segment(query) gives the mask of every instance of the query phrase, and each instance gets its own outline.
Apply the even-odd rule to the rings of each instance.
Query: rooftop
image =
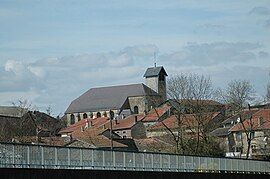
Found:
[[[116,109],[120,109],[128,97],[139,96],[143,96],[150,95],[148,96],[158,95],[157,93],[145,85],[141,83],[139,84],[124,85],[118,86],[103,87],[97,88],[92,88],[86,92],[76,99],[71,102],[65,113],[84,112],[91,112],[102,110]]]

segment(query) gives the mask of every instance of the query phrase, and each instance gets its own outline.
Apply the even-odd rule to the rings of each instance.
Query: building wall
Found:
[[[131,138],[131,129],[127,129],[123,130],[114,130],[114,132],[123,138]]]
[[[146,129],[143,123],[143,122],[140,121],[136,123],[131,129],[131,137],[137,139],[146,138]]]
[[[159,91],[158,86],[159,82],[158,84],[159,80],[158,82],[158,77],[147,77],[146,80],[146,85],[153,90],[158,93]]]
[[[71,113],[67,114],[67,126],[71,125],[71,114],[73,114],[75,118],[75,123],[79,121],[79,117],[77,116],[80,116],[80,120],[84,119],[83,117],[84,113],[86,113],[88,118],[90,118],[91,113],[93,116],[93,118],[97,118],[97,113],[100,112],[102,117],[106,117],[104,115],[105,112],[108,118],[110,115],[109,110],[104,110],[102,111],[87,112],[77,113]],[[113,111],[115,116],[118,114],[119,110],[111,110]]]
[[[255,149],[261,149],[264,145],[265,144],[264,137],[264,132],[262,131],[255,131],[254,134],[254,139],[252,139],[250,149],[250,155],[254,156],[258,154]],[[246,136],[245,132],[235,132],[234,131],[233,136],[235,142],[235,146],[242,146],[242,154],[245,155],[247,154],[248,146],[247,140],[247,136]],[[240,139],[240,133],[242,137]],[[253,154],[252,151],[254,151],[254,152]],[[236,150],[235,152],[237,152]]]
[[[160,81],[158,76],[156,77],[150,77],[146,78],[146,85],[150,88],[156,92],[160,95],[161,95],[162,99],[162,101],[166,101],[167,97],[166,86],[166,76],[164,76],[164,81]]]
[[[136,97],[129,97],[129,102],[132,114],[133,112],[134,114],[134,107],[137,106],[138,106],[139,112],[138,110],[139,114],[143,114],[145,110],[148,111],[148,108],[145,103],[146,103],[146,97],[144,96],[138,96]]]

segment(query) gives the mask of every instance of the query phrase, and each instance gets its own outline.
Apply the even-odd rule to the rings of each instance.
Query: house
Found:
[[[144,137],[145,135],[145,130],[144,125],[140,122],[144,117],[144,115],[142,114],[134,114],[122,119],[116,119],[112,121],[112,131],[124,139],[127,138],[133,138]],[[105,128],[110,129],[110,121],[104,125]]]
[[[71,125],[83,119],[89,118],[94,118],[105,117],[110,115],[109,110],[113,111],[114,116],[116,116],[125,110],[129,110],[131,114],[143,114],[148,111],[153,107],[158,105],[166,100],[166,78],[167,74],[165,70],[162,66],[156,67],[156,66],[147,69],[143,77],[146,79],[146,85],[142,83],[138,84],[123,85],[106,87],[92,88],[71,102],[65,113],[67,116],[67,125]]]
[[[236,155],[235,151],[241,151],[239,149],[235,148],[235,141],[233,136],[231,132],[230,133],[230,129],[238,123],[239,123],[239,116],[243,117],[242,118],[242,119],[246,119],[250,118],[253,114],[259,111],[258,109],[253,109],[249,110],[247,109],[242,110],[239,114],[235,114],[231,116],[226,118],[223,122],[221,122],[220,126],[218,126],[211,132],[210,133],[211,136],[219,138],[220,144],[225,150],[228,157],[230,156],[233,157],[240,154],[239,152]]]
[[[97,128],[101,126],[102,126],[109,121],[109,118],[107,117],[102,117],[98,118],[89,118],[83,119],[77,122],[76,123],[69,126],[60,130],[59,133],[62,137],[64,137],[71,136],[74,131],[83,131],[89,128]]]
[[[243,121],[243,122],[240,121],[229,130],[233,137],[234,143],[234,156],[237,155],[240,157],[244,156],[245,158],[247,155],[249,149],[249,153],[250,157],[259,159],[268,158],[269,158],[270,154],[270,146],[269,142],[270,132],[270,109],[260,109],[260,110],[254,113]],[[248,150],[248,139],[250,139],[250,147]],[[228,153],[227,156],[229,156]]]
[[[118,150],[133,151],[137,151],[137,147],[132,140],[122,140],[122,137],[115,132],[110,130],[110,121],[108,117],[102,117],[98,118],[91,118],[83,119],[74,124],[63,129],[59,133],[63,138],[67,138],[70,142],[65,146],[76,147],[84,147],[91,148],[108,149],[113,146],[113,148]],[[115,129],[118,129],[130,124],[125,122],[118,126],[114,125]],[[113,120],[114,124],[117,120]]]
[[[172,107],[167,101],[159,106],[151,109],[145,116],[142,120],[142,123],[146,126],[144,127],[148,127],[155,124],[159,121],[162,121],[173,113],[171,113]]]
[[[44,113],[37,111],[29,111],[25,109],[18,107],[10,106],[6,106],[4,107],[0,107],[0,140],[2,141],[9,142],[15,137],[29,136],[44,137],[49,137],[56,136],[58,132],[62,126],[61,122],[57,119]]]
[[[170,134],[170,132],[177,133],[180,129],[180,127],[182,131],[183,129],[185,133],[185,135],[192,135],[198,132],[197,130],[199,126],[201,128],[200,130],[206,132],[204,133],[208,133],[213,130],[217,124],[221,122],[223,120],[223,116],[221,112],[213,112],[211,113],[205,113],[200,115],[201,118],[197,118],[196,114],[175,115],[171,115],[166,118],[163,120],[159,121],[155,124],[148,127],[147,130],[147,137],[160,136],[167,135],[165,134]]]

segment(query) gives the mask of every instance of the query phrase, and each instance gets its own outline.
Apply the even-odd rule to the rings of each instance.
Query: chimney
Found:
[[[139,122],[138,121],[138,117],[139,116],[135,115],[135,123]]]
[[[105,123],[103,126],[103,129],[106,129]]]
[[[115,120],[115,124],[118,124],[118,120],[116,118]]]

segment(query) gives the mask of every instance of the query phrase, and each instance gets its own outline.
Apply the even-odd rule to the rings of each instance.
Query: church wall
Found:
[[[145,103],[146,99],[146,97],[144,96],[140,96],[136,97],[129,97],[129,102],[132,113],[134,113],[134,107],[137,106],[138,106],[139,112],[138,110],[139,114],[144,114],[144,111],[147,110],[146,107]]]
[[[110,115],[109,110],[105,110],[107,111],[103,111],[87,112],[77,113],[73,113],[67,114],[67,126],[70,126],[71,124],[71,114],[73,114],[75,117],[75,123],[79,121],[79,118],[81,119],[80,120],[84,119],[83,116],[84,113],[86,113],[88,118],[90,118],[91,114],[93,115],[93,118],[97,118],[97,113],[99,112],[101,113],[101,117],[105,117],[104,114],[106,112],[108,118]],[[116,114],[117,115],[119,110],[112,110],[114,113],[116,118]],[[77,116],[81,116],[79,117]]]
[[[146,78],[146,85],[153,90],[158,93],[158,89],[159,91],[158,86],[158,78],[156,77],[150,77]]]

